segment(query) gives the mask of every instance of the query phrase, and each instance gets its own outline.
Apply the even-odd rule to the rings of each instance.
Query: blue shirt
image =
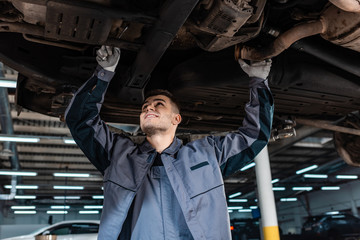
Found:
[[[132,214],[132,228],[131,239],[138,240],[146,240],[155,239],[154,236],[156,236],[156,240],[178,240],[191,240],[193,238],[187,225],[183,214],[181,208],[172,188],[165,170],[164,166],[152,166],[147,173],[143,184],[139,190],[134,200],[134,206]],[[161,163],[160,155],[158,153],[157,157],[160,163]]]

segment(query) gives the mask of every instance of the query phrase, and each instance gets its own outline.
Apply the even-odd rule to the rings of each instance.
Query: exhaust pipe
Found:
[[[265,48],[257,48],[246,46],[241,46],[243,47],[236,46],[235,51],[235,59],[245,59],[255,61],[259,61],[275,57],[288,48],[295,42],[303,38],[318,34],[326,40],[338,45],[360,52],[360,29],[357,27],[360,23],[360,14],[356,12],[351,12],[342,10],[334,5],[329,5],[323,12],[319,20],[301,24],[296,26],[282,34],[269,46]]]

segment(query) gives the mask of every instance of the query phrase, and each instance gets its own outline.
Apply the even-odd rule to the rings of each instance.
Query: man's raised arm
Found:
[[[102,174],[109,165],[111,156],[110,157],[112,147],[116,138],[113,133],[111,133],[105,123],[100,118],[99,114],[107,88],[114,74],[115,69],[120,58],[120,49],[106,46],[102,46],[97,52],[97,56],[96,59],[99,65],[91,78],[80,87],[74,95],[65,113],[65,119],[68,126],[75,141],[84,153],[94,165]]]
[[[248,74],[251,79],[249,83],[250,93],[250,99],[245,108],[246,113],[242,125],[237,132],[227,134],[225,137],[209,137],[208,140],[214,147],[217,158],[224,176],[227,176],[239,170],[245,165],[252,161],[259,152],[267,145],[271,132],[273,113],[274,109],[273,102],[273,98],[266,79],[270,71],[271,65],[271,60],[254,63],[249,65],[239,58],[240,67]]]

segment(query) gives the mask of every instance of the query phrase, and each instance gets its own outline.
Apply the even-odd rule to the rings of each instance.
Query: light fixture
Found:
[[[25,210],[36,209],[36,206],[11,206],[11,209],[16,210]]]
[[[232,202],[248,202],[248,200],[246,199],[230,199],[227,201]]]
[[[11,136],[12,137],[8,136],[0,136],[0,141],[9,142],[21,142],[32,143],[36,143],[40,141],[40,138],[34,137],[27,137]]]
[[[67,144],[76,144],[76,142],[72,139],[63,139],[63,142]]]
[[[297,198],[281,198],[280,201],[283,202],[288,202],[297,201]]]
[[[252,210],[250,209],[239,209],[238,212],[252,212]]]
[[[64,186],[57,185],[53,186],[53,189],[70,190],[82,190],[85,188],[82,186]]]
[[[101,205],[86,205],[85,204],[84,209],[101,209],[104,207]]]
[[[68,206],[64,205],[66,206],[57,205],[49,207],[52,209],[70,209],[70,206]]]
[[[37,176],[37,173],[36,172],[32,172],[18,171],[8,171],[0,170],[0,175],[16,176]]]
[[[233,198],[241,195],[243,193],[240,192],[239,192],[229,195],[229,198]]]
[[[308,167],[307,167],[303,169],[296,171],[296,174],[301,174],[305,172],[310,171],[314,169],[318,168],[318,165],[313,165]]]
[[[313,187],[293,187],[292,190],[297,191],[309,191],[313,190]]]
[[[62,211],[50,210],[45,213],[49,214],[68,214],[68,211]]]
[[[284,187],[272,187],[272,190],[275,191],[284,191],[287,189]]]
[[[273,184],[278,182],[281,181],[277,178],[278,179],[274,179],[270,182]]]
[[[104,199],[104,196],[102,195],[95,195],[91,197],[94,199]]]
[[[53,176],[58,177],[90,177],[90,174],[88,173],[53,173]]]
[[[66,199],[67,200],[77,200],[81,198],[80,196],[54,196],[53,198],[56,200],[62,200]]]
[[[358,179],[358,176],[356,175],[337,175],[336,178],[339,179]]]
[[[236,210],[243,209],[243,207],[241,206],[232,206],[227,208],[229,209],[227,210]]]
[[[339,211],[330,211],[332,212],[327,212],[324,214],[329,215],[334,215],[339,214]]]
[[[240,169],[240,171],[244,171],[253,167],[256,165],[255,162],[253,162],[249,164]]]
[[[38,186],[36,185],[16,185],[16,189],[38,189]],[[5,185],[4,187],[7,189],[12,189],[12,185]]]
[[[36,211],[14,211],[14,214],[36,214]]]
[[[320,190],[340,190],[340,187],[338,186],[325,186],[320,188],[322,189]]]
[[[99,214],[99,211],[95,210],[89,211],[90,210],[85,211],[87,210],[81,210],[80,209],[79,214]]]
[[[15,81],[3,79],[0,79],[0,87],[9,88],[16,88],[17,82]]]
[[[36,196],[32,195],[17,195],[16,194],[15,199],[36,199]]]
[[[250,209],[257,209],[259,207],[257,206],[250,206]]]
[[[306,178],[319,178],[324,179],[328,178],[328,175],[324,174],[304,174],[303,177]]]
[[[228,213],[232,213],[234,211],[232,210],[228,210]]]

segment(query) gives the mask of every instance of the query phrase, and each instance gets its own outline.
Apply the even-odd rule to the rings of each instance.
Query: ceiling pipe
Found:
[[[6,134],[13,135],[14,133],[12,120],[9,101],[8,100],[8,93],[6,88],[0,87],[0,113],[1,133]],[[9,158],[11,165],[11,170],[19,170],[20,168],[18,157],[17,149],[16,147],[16,143],[12,142],[3,142],[3,149],[2,154]],[[18,177],[13,176],[11,182],[12,187],[10,194],[0,194],[0,200],[11,200],[15,198],[16,192],[16,188]],[[3,65],[4,64],[0,63],[0,77],[4,78],[3,69]]]

